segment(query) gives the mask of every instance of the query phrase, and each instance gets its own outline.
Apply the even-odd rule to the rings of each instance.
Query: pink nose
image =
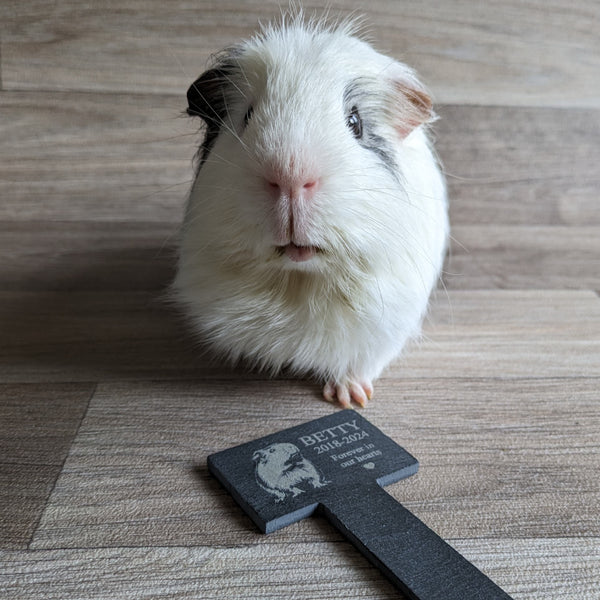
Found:
[[[275,199],[279,199],[283,197],[287,197],[291,200],[311,200],[320,187],[320,180],[316,177],[306,177],[301,179],[288,180],[272,178],[266,180],[269,191]]]

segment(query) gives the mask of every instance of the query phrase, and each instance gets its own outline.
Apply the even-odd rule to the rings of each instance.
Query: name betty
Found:
[[[352,420],[314,433],[300,437],[299,440],[303,443],[305,447],[311,446],[315,444],[324,442],[352,432],[359,431],[360,427],[356,424],[356,420]]]

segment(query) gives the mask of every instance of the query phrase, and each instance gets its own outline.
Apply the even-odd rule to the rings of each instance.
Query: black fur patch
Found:
[[[229,63],[223,63],[202,74],[189,88],[187,92],[187,99],[188,103],[187,114],[191,116],[200,116],[206,124],[205,138],[200,148],[200,167],[205,162],[217,138],[227,116],[229,104],[228,99],[231,95],[231,78],[236,70],[235,66]]]
[[[393,152],[389,143],[383,138],[369,131],[360,142],[362,146],[377,155],[385,167],[397,178],[399,172],[399,168],[393,156]]]

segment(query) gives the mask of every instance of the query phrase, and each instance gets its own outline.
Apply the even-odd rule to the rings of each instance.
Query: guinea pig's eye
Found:
[[[362,138],[363,133],[363,129],[362,120],[359,114],[357,106],[353,106],[350,112],[347,117],[346,122],[347,125],[353,134],[355,138],[359,139]]]
[[[246,127],[252,116],[253,112],[253,108],[254,107],[250,106],[245,114],[244,119],[244,127]]]

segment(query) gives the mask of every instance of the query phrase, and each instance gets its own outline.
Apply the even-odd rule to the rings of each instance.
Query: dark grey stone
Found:
[[[409,598],[417,600],[510,600],[510,596],[383,490],[382,486],[401,480],[417,472],[418,461],[354,410],[343,410],[327,416],[209,456],[208,467],[263,532],[269,533],[319,511]]]

